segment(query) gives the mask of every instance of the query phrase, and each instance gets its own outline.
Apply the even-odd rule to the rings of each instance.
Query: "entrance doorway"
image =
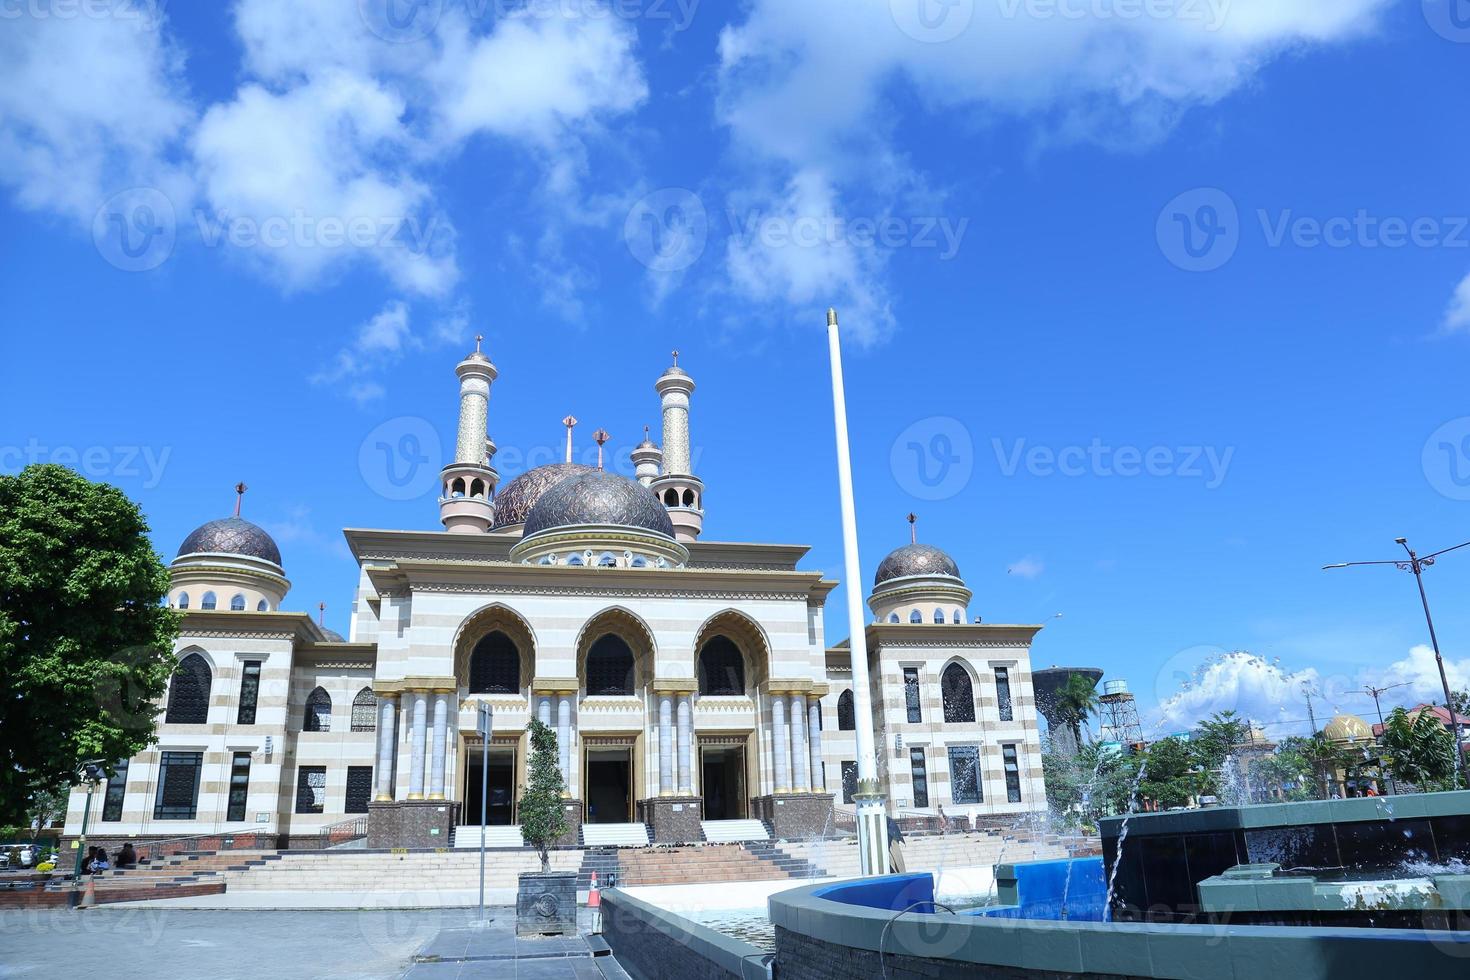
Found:
[[[626,823],[632,821],[631,764],[631,750],[627,748],[588,749],[586,761],[586,823]]]
[[[491,748],[489,752],[488,765],[485,773],[488,777],[487,808],[487,824],[493,826],[513,825],[515,803],[514,792],[515,750]],[[482,766],[485,754],[485,749],[473,747],[466,752],[465,790],[460,823],[479,826],[481,816]]]
[[[745,791],[745,759],[743,746],[726,747],[705,747],[701,749],[701,767],[704,820],[746,819],[747,814]]]

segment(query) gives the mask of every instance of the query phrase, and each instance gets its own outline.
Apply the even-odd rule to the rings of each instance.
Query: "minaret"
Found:
[[[650,482],[650,488],[656,492],[668,510],[678,541],[696,541],[703,529],[703,484],[692,472],[689,424],[689,400],[695,386],[691,377],[678,366],[678,351],[673,351],[673,365],[660,376],[655,385],[662,402],[663,443],[660,475]]]
[[[649,435],[649,426],[644,426],[644,439],[630,454],[635,467],[635,478],[645,486],[650,486],[658,476],[663,456],[662,452],[652,441]]]
[[[455,459],[441,471],[442,494],[440,500],[441,520],[448,531],[460,533],[484,533],[491,526],[493,515],[493,495],[499,476],[490,463],[496,448],[487,435],[488,403],[491,386],[498,375],[497,369],[480,348],[484,336],[476,335],[476,349],[456,366],[456,373],[460,380],[460,400]]]

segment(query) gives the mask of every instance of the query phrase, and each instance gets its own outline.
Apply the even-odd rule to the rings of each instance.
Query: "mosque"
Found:
[[[857,754],[848,642],[828,643],[824,602],[838,583],[800,566],[806,546],[702,540],[706,487],[692,471],[690,445],[691,376],[674,362],[654,383],[662,408],[662,445],[646,439],[632,452],[634,478],[571,461],[571,418],[566,461],[533,468],[502,485],[487,432],[489,397],[498,372],[478,343],[457,366],[459,409],[455,457],[441,470],[440,531],[345,529],[359,571],[348,638],[322,628],[310,614],[283,609],[290,585],[280,550],[267,532],[237,514],[203,524],[184,540],[171,564],[170,604],[184,613],[176,670],[160,710],[157,744],[116,766],[93,800],[90,835],[149,838],[252,833],[288,846],[312,846],[338,826],[365,826],[369,846],[433,847],[478,840],[483,788],[493,843],[518,844],[517,803],[527,778],[528,724],[535,716],[557,733],[571,845],[732,840],[761,827],[781,838],[811,837],[851,819]],[[880,562],[868,600],[867,648],[880,781],[892,812],[984,821],[1046,808],[1028,648],[1040,625],[991,625],[970,613],[971,594],[949,554],[912,538]],[[80,832],[86,793],[72,794],[65,834]],[[476,724],[481,703],[492,710],[488,738]]]

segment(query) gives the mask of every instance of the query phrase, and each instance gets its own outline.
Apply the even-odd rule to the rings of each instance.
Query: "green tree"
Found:
[[[1397,707],[1388,717],[1381,742],[1390,768],[1396,778],[1425,790],[1453,788],[1455,739],[1433,713],[1426,710],[1411,718],[1403,707]]]
[[[1320,783],[1313,771],[1312,763],[1303,753],[1302,748],[1308,740],[1300,736],[1291,736],[1282,740],[1273,753],[1253,758],[1250,764],[1250,779],[1253,786],[1264,791],[1279,791],[1286,800],[1292,802],[1309,800],[1317,797]]]
[[[1322,799],[1329,797],[1336,788],[1339,770],[1343,768],[1349,763],[1341,747],[1319,731],[1301,742],[1299,750],[1309,767],[1312,777],[1314,792],[1313,798]]]
[[[1083,746],[1082,726],[1090,716],[1096,712],[1099,698],[1094,680],[1080,674],[1071,674],[1055,696],[1054,710],[1059,720],[1069,728],[1072,733],[1075,745],[1079,747]]]
[[[1236,748],[1249,740],[1250,724],[1236,716],[1233,709],[1215,713],[1210,719],[1200,723],[1188,744],[1199,773],[1199,789],[1202,793],[1219,794],[1221,771]]]
[[[558,763],[558,741],[554,731],[538,720],[532,720],[528,729],[530,736],[529,782],[519,807],[523,840],[538,849],[542,873],[550,873],[548,848],[568,831],[561,793],[564,781]]]
[[[166,690],[181,615],[163,606],[169,583],[168,572],[146,537],[148,526],[138,507],[115,487],[90,482],[63,466],[47,464],[29,466],[16,475],[0,475],[0,731],[0,823],[21,823],[35,794],[76,782],[80,762],[96,758],[108,764],[139,752],[154,739],[156,703]]]
[[[1146,773],[1139,787],[1140,795],[1153,800],[1163,807],[1185,806],[1200,789],[1195,755],[1185,740],[1175,737],[1168,737],[1150,745],[1145,756]]]

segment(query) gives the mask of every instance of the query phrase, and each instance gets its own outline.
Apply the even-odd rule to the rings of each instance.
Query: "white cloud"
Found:
[[[1386,710],[1389,705],[1401,703],[1411,707],[1420,703],[1444,703],[1443,688],[1432,648],[1423,644],[1412,647],[1407,656],[1391,664],[1380,672],[1370,672],[1375,687],[1385,687],[1401,683],[1409,686],[1387,693],[1383,700]],[[1444,662],[1446,677],[1452,691],[1470,690],[1470,659],[1456,661],[1447,657]]]
[[[411,352],[467,342],[468,316],[458,309],[423,328],[415,328],[408,304],[394,300],[358,328],[351,343],[337,351],[326,365],[309,377],[313,384],[335,387],[340,393],[362,405],[382,397],[386,390],[381,379],[391,367]]]
[[[1309,726],[1301,721],[1307,714],[1302,684],[1318,685],[1319,675],[1314,667],[1292,672],[1257,655],[1239,651],[1208,656],[1195,660],[1186,652],[1166,663],[1160,674],[1159,692],[1164,695],[1153,714],[1156,734],[1188,730],[1218,712],[1233,710],[1238,716],[1260,722],[1267,726],[1267,735],[1278,738],[1290,734],[1305,734]],[[1184,677],[1176,677],[1169,670],[1174,661],[1179,659],[1190,672]]]
[[[194,117],[181,80],[183,57],[161,34],[160,21],[120,9],[108,17],[7,16],[0,34],[0,182],[10,186],[22,207],[58,213],[87,227],[106,198],[131,186],[157,187],[180,209],[189,203],[188,181],[175,165],[177,144]]]
[[[922,162],[892,152],[892,130],[903,121],[894,105],[897,98],[914,98],[931,118],[961,116],[961,123],[1003,114],[1027,119],[1043,139],[1135,146],[1161,140],[1187,108],[1217,101],[1246,84],[1277,54],[1301,44],[1334,42],[1371,30],[1388,0],[1197,0],[1176,4],[1177,16],[1125,16],[1120,10],[1157,10],[1158,4],[1120,5],[1003,0],[938,4],[924,0],[753,0],[743,23],[724,28],[719,40],[718,117],[729,129],[745,162],[820,186],[821,203],[844,215],[874,214],[889,185],[911,183]],[[859,275],[875,306],[886,311],[883,259],[871,255],[862,264],[836,245],[820,260],[784,249],[762,256],[748,246],[728,252],[729,280],[736,289],[762,300],[782,291],[791,305],[802,305],[811,276],[836,270],[838,291]]]
[[[1442,321],[1442,331],[1447,333],[1470,332],[1470,276],[1467,276],[1458,286]]]
[[[1027,579],[1035,579],[1041,576],[1045,568],[1043,561],[1033,556],[1026,556],[1008,566],[1008,574]]]

